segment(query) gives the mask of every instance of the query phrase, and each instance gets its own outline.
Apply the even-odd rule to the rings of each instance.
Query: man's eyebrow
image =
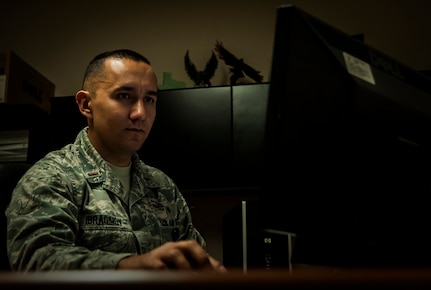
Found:
[[[158,97],[156,96],[158,96],[158,92],[156,91],[150,90],[150,92],[149,90],[147,94],[150,95]]]
[[[133,91],[136,89],[132,86],[130,86],[124,85],[119,87],[114,90],[115,92],[120,91]],[[150,90],[146,93],[149,95],[156,96],[158,96],[158,91]]]
[[[115,91],[133,91],[134,89],[134,87],[132,86],[122,86],[115,88],[114,92]]]

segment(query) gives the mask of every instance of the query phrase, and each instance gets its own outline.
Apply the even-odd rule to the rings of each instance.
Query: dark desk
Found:
[[[431,269],[383,270],[345,270],[323,269],[307,269],[290,272],[286,270],[252,270],[245,273],[238,270],[222,275],[211,273],[197,273],[173,271],[79,271],[55,272],[15,273],[0,272],[0,289],[42,289],[46,290],[53,289],[59,290],[72,289],[76,290],[87,289],[146,289],[236,289],[320,289],[324,288],[339,289],[406,289],[431,288]]]

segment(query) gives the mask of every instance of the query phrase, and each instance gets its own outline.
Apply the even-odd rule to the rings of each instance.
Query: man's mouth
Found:
[[[138,132],[145,132],[143,129],[139,128],[128,128],[125,130],[129,131]]]

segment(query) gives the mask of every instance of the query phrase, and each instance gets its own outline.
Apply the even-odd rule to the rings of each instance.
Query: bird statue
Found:
[[[217,41],[215,46],[215,50],[218,54],[218,58],[223,60],[227,66],[231,66],[230,71],[232,74],[230,78],[230,84],[235,85],[238,79],[242,78],[246,75],[256,82],[260,84],[263,80],[263,76],[260,75],[260,71],[254,69],[245,63],[242,58],[239,59],[236,57],[226,49],[224,47],[222,42]]]
[[[204,71],[198,71],[195,65],[190,59],[189,54],[189,50],[187,50],[184,58],[185,68],[187,74],[191,80],[193,80],[195,87],[209,87],[212,85],[210,80],[214,75],[218,65],[218,61],[216,56],[213,51],[211,57],[206,64]]]

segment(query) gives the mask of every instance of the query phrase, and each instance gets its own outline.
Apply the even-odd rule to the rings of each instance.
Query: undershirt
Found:
[[[130,176],[131,162],[128,166],[124,167],[116,166],[108,162],[108,163],[116,175],[120,180],[122,184],[125,189],[125,196],[122,196],[123,200],[128,204],[128,200],[130,188]]]

